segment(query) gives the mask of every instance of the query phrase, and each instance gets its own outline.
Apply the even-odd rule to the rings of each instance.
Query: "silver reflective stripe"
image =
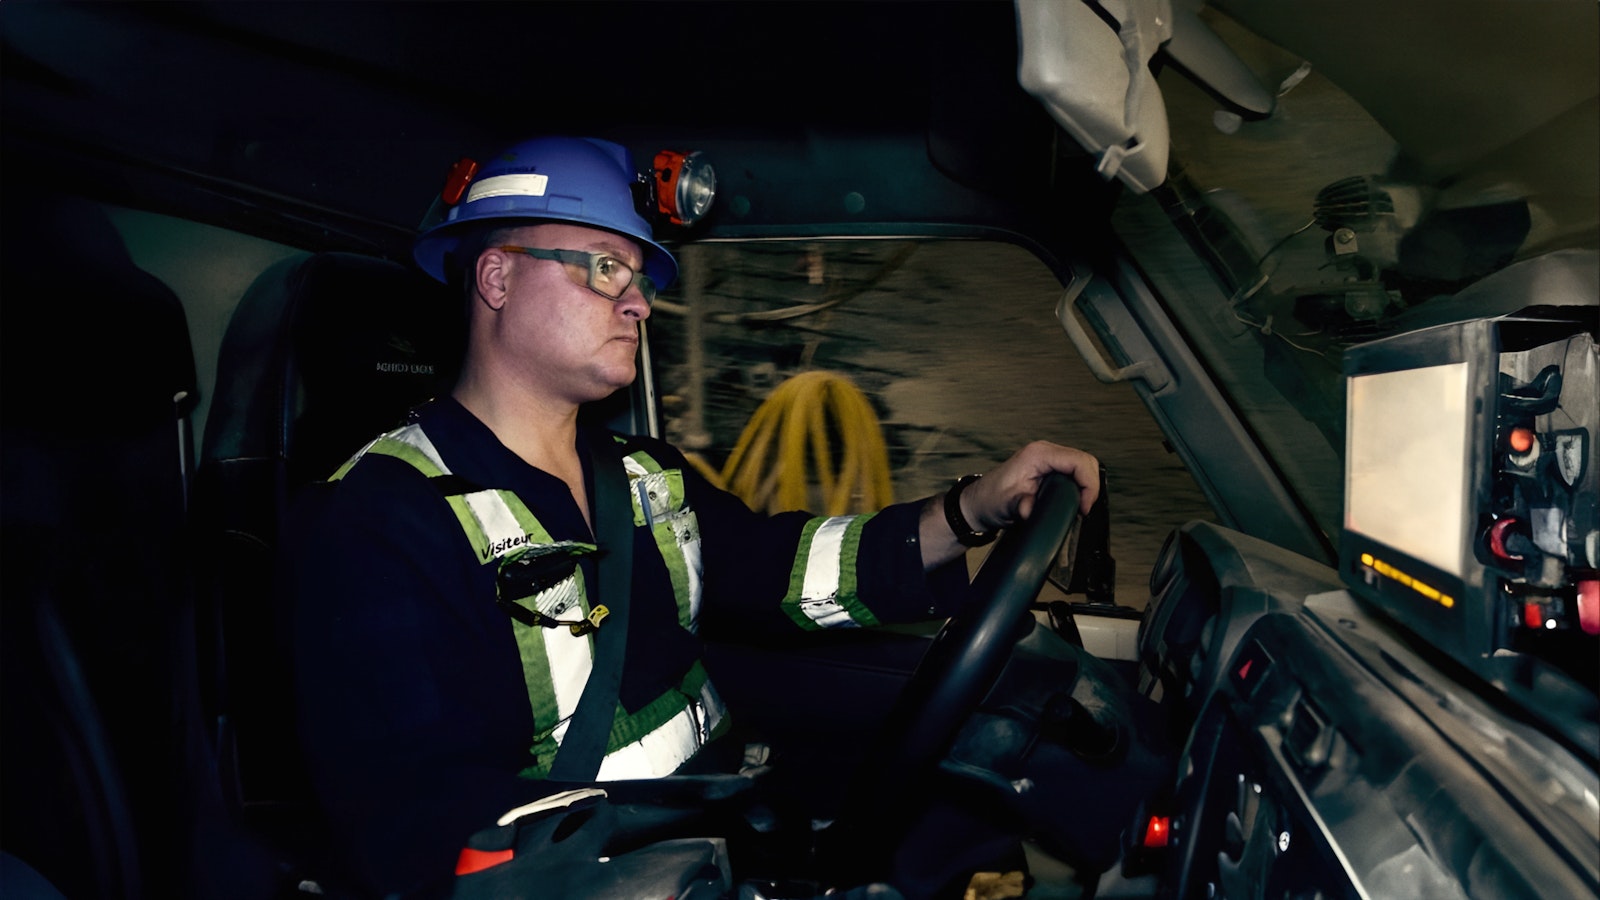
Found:
[[[469,189],[462,205],[482,199],[509,196],[525,196],[540,197],[545,196],[548,186],[549,176],[541,173],[512,173],[504,175],[488,177],[475,182]]]
[[[647,525],[666,516],[671,508],[671,497],[666,482],[665,472],[652,472],[647,469],[631,455],[623,457],[624,467],[633,484],[639,504]]]
[[[563,738],[569,720],[575,711],[593,666],[590,637],[573,635],[567,628],[544,629],[544,645],[549,663],[549,671],[561,722],[553,732],[558,742]]]
[[[683,517],[687,520],[681,523],[674,522],[674,533],[679,547],[685,559],[686,569],[689,584],[690,616],[689,628],[691,632],[697,631],[698,618],[702,597],[702,572],[703,568],[700,532],[697,519],[692,512],[684,512]]]
[[[689,701],[684,709],[639,740],[612,751],[603,759],[596,781],[612,781],[662,777],[670,774],[690,758],[706,743],[725,715],[725,709],[719,696],[708,679],[701,688],[699,699]]]
[[[703,568],[700,531],[697,518],[682,495],[681,476],[674,470],[652,471],[631,454],[623,458],[624,467],[631,480],[634,498],[644,525],[654,533],[662,524],[671,529],[672,542],[683,562],[683,577],[686,593],[687,616],[683,626],[692,633],[697,632],[698,618],[703,592]],[[673,476],[677,476],[679,481],[678,507],[674,509]],[[674,568],[673,560],[667,560],[669,571]],[[658,544],[659,548],[665,557],[668,551]]]
[[[799,608],[808,618],[823,628],[861,627],[838,602],[842,564],[843,539],[856,516],[835,516],[827,519],[817,528],[809,547]]]
[[[388,437],[407,444],[415,448],[437,466],[442,473],[450,475],[450,470],[446,465],[435,447],[419,425],[412,424],[390,433]]]
[[[506,502],[499,490],[482,490],[463,495],[463,499],[479,523],[491,547],[502,546],[496,556],[520,549],[529,543],[526,531]]]

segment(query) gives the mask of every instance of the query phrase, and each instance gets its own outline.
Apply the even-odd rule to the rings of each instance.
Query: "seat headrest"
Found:
[[[450,386],[464,345],[464,313],[449,289],[394,261],[341,252],[294,256],[269,268],[256,279],[233,314],[219,354],[216,396],[209,414],[202,453],[202,462],[277,457],[287,461],[292,483],[325,477],[371,438],[404,422],[407,410]]]
[[[188,412],[198,391],[185,310],[178,297],[166,284],[137,266],[103,206],[80,197],[51,195],[32,187],[7,183],[4,192],[4,214],[0,216],[0,241],[4,262],[0,272],[0,401],[5,425],[18,425],[81,438],[152,428],[170,428],[180,412]]]

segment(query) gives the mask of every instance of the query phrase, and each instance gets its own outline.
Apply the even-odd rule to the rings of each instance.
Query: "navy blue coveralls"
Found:
[[[524,776],[536,727],[509,616],[495,605],[495,567],[479,561],[439,487],[401,459],[367,454],[337,482],[315,485],[298,498],[286,529],[285,584],[291,595],[300,735],[315,791],[358,882],[386,894],[446,883],[465,839],[501,814],[562,787]],[[669,444],[643,437],[628,437],[627,450],[642,450],[664,467],[681,469],[686,500],[699,521],[703,567],[702,621],[717,621],[720,633],[797,632],[796,619],[779,607],[793,587],[796,554],[812,515],[799,512],[766,517],[708,482]],[[455,476],[469,484],[514,492],[557,540],[595,541],[565,482],[524,463],[458,402],[447,398],[426,403],[411,414]],[[921,502],[892,505],[866,520],[852,564],[859,598],[881,622],[919,621],[946,616],[965,595],[966,569],[959,562],[925,575],[918,538]],[[663,555],[645,528],[636,528],[627,654],[619,701],[630,711],[679,683],[702,655],[701,639],[682,625]],[[581,562],[592,580],[593,558]]]

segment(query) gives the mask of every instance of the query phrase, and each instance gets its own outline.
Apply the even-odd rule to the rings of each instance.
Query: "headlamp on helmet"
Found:
[[[701,151],[684,152],[671,150],[662,150],[655,155],[653,169],[648,179],[649,191],[648,205],[656,218],[681,226],[691,226],[700,220],[710,208],[716,189],[716,177],[713,167]]]

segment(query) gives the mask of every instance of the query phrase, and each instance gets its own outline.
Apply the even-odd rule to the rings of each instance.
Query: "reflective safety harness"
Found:
[[[329,480],[338,481],[366,454],[389,456],[410,464],[433,483],[447,500],[481,564],[497,566],[497,602],[508,611],[519,652],[535,728],[531,763],[520,774],[531,779],[547,777],[594,664],[593,631],[604,624],[591,602],[578,559],[599,549],[591,543],[555,540],[519,497],[509,490],[476,488],[454,476],[420,426],[413,423],[378,437],[346,462]],[[698,660],[675,687],[630,714],[618,703],[596,780],[605,781],[659,777],[670,774],[728,726],[726,710]],[[635,527],[648,527],[672,581],[680,625],[694,631],[702,592],[699,523],[685,502],[682,470],[666,469],[642,450],[622,457],[629,481]],[[506,591],[513,583],[524,590]]]

